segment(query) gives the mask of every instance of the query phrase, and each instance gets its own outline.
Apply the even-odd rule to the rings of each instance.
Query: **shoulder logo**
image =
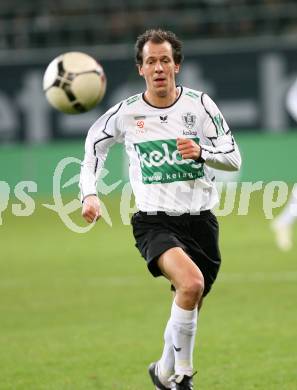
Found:
[[[139,100],[140,99],[140,95],[135,95],[131,97],[126,100],[127,105],[129,105]]]
[[[221,115],[219,114],[218,114],[212,119],[214,119],[215,127],[216,125],[217,135],[220,136],[221,136],[225,134],[225,133],[223,125],[223,119]]]
[[[195,93],[192,91],[188,91],[185,95],[189,96],[193,98],[198,99],[199,98],[199,94]]]
[[[160,122],[163,123],[168,123],[168,115],[162,115],[158,116],[160,117]]]

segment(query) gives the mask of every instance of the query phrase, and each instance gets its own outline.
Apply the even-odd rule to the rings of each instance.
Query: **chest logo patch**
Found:
[[[157,140],[133,144],[139,158],[142,175],[142,182],[145,184],[168,183],[182,181],[194,180],[204,176],[204,171],[203,164],[190,159],[184,160],[178,151],[176,145],[176,139],[169,139],[165,140]],[[199,137],[192,139],[199,144]]]

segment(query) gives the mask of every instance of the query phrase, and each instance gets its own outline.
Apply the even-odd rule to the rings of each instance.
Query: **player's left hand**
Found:
[[[194,140],[187,138],[177,138],[177,148],[183,159],[189,159],[198,160],[201,154],[201,148]]]

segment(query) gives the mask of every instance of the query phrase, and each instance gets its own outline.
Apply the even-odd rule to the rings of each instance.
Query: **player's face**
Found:
[[[166,41],[159,44],[148,41],[143,48],[143,63],[139,67],[139,74],[144,77],[149,95],[159,98],[165,98],[175,92],[176,85],[175,84],[175,76],[179,71],[180,65],[175,64],[173,56],[171,44]]]

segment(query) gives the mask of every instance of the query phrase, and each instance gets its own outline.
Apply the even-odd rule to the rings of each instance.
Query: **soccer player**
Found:
[[[207,94],[182,86],[177,86],[175,79],[180,70],[183,57],[181,43],[172,31],[149,30],[138,37],[135,47],[137,68],[140,76],[145,80],[146,90],[121,102],[113,107],[97,120],[90,129],[86,140],[85,155],[81,170],[80,186],[83,203],[82,215],[89,223],[100,217],[100,202],[96,193],[96,182],[110,146],[116,142],[123,142],[130,161],[129,176],[139,211],[132,216],[132,223],[136,246],[146,261],[149,270],[154,277],[163,275],[170,283],[175,294],[170,317],[164,333],[164,348],[161,358],[149,366],[149,374],[156,389],[165,390],[172,388],[179,390],[193,390],[193,352],[198,319],[203,297],[208,294],[219,270],[221,259],[218,243],[218,222],[211,210],[218,201],[213,168],[230,171],[239,170],[241,163],[240,153],[226,121],[216,105]]]
[[[288,251],[292,249],[293,244],[292,235],[292,229],[295,222],[297,218],[297,188],[296,184],[293,188],[290,199],[281,213],[273,220],[272,227],[275,233],[276,242],[279,248],[284,251]],[[287,109],[290,114],[297,123],[297,78],[289,90],[287,94],[286,103]]]

